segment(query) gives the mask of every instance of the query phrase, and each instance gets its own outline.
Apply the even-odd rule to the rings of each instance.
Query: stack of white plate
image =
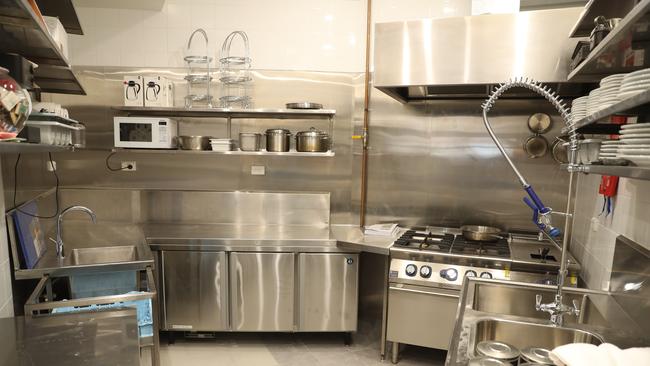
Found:
[[[611,75],[602,79],[600,83],[599,104],[599,109],[605,108],[613,104],[620,102],[619,91],[622,84],[624,78],[627,74],[614,74],[616,75]]]
[[[213,151],[231,151],[232,149],[232,139],[218,138],[214,138],[209,140]]]
[[[587,107],[589,96],[585,96],[583,97],[577,98],[573,100],[571,110],[570,123],[572,124],[581,119],[587,116]]]
[[[620,159],[625,159],[631,161],[637,165],[650,165],[650,123],[640,123],[638,124],[630,124],[621,126],[620,139],[622,142],[618,149],[617,156]]]
[[[601,143],[600,151],[598,157],[599,160],[616,160],[619,147],[622,145],[622,141],[618,140],[606,140]]]
[[[589,94],[587,104],[587,115],[590,115],[596,112],[601,108],[599,108],[600,98],[601,88],[599,88],[592,90]]]
[[[627,74],[623,79],[619,91],[618,97],[622,100],[630,97],[634,95],[650,89],[650,69],[644,69],[637,71]]]

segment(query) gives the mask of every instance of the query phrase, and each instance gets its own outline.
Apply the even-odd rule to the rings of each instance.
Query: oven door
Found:
[[[460,290],[456,290],[391,283],[389,288],[387,336],[388,341],[448,350],[455,322],[459,299]]]

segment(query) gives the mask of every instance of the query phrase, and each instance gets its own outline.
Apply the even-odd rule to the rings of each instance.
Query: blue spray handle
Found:
[[[532,187],[533,186],[524,187],[529,196],[530,197],[524,197],[523,200],[533,211],[533,217],[532,219],[536,226],[538,226],[542,231],[548,228],[549,236],[556,237],[560,235],[561,233],[560,229],[557,228],[550,225],[547,225],[539,221],[539,215],[540,213],[544,214],[550,212],[550,209],[543,204]]]

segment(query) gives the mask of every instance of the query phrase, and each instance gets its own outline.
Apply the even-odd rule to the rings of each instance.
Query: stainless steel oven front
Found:
[[[393,343],[394,351],[392,352],[394,359],[398,353],[396,349],[402,343],[447,350],[449,346],[457,312],[460,290],[398,283],[390,283],[388,297],[387,340]]]

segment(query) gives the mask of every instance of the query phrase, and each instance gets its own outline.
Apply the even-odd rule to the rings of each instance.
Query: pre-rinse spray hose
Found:
[[[519,87],[531,90],[542,96],[554,106],[569,129],[569,188],[567,196],[563,241],[561,246],[562,250],[560,269],[558,275],[558,292],[556,296],[556,302],[562,304],[562,289],[567,271],[567,252],[570,233],[572,196],[576,161],[576,152],[578,148],[578,136],[574,125],[570,123],[570,113],[566,106],[561,100],[558,95],[547,86],[529,78],[519,77],[497,86],[482,105],[483,111],[483,120],[486,128],[492,139],[516,175],[529,197],[525,197],[524,201],[533,211],[533,221],[552,242],[557,244],[555,237],[559,236],[560,230],[551,225],[551,208],[545,206],[525,178],[512,161],[491,128],[487,114],[501,95],[509,89]]]

